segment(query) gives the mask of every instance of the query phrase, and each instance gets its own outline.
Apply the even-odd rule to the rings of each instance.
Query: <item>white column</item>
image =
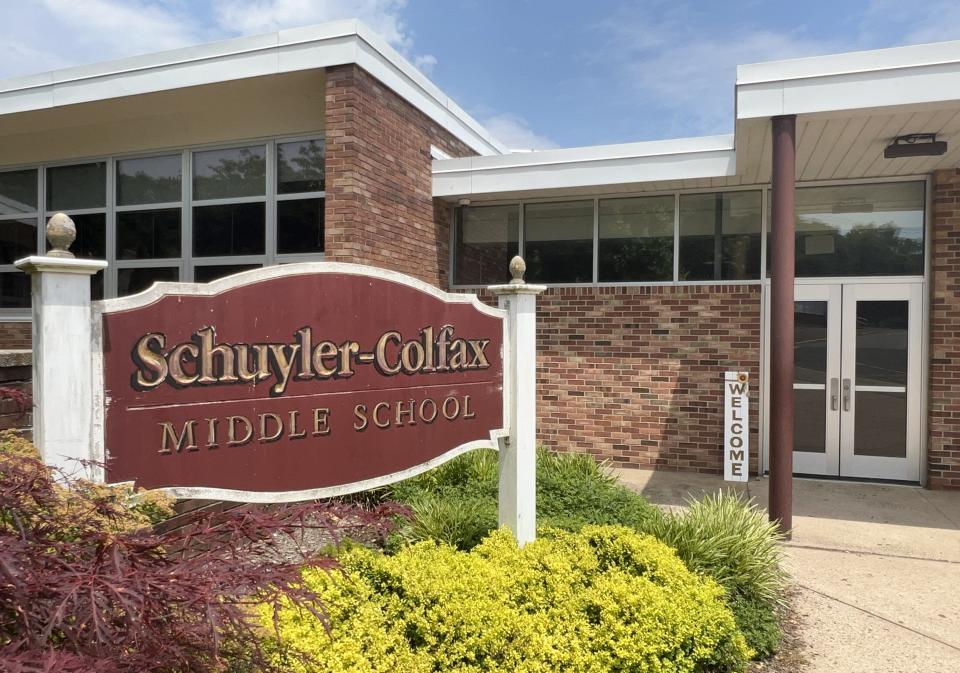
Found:
[[[536,296],[546,290],[545,286],[527,285],[522,278],[526,266],[520,257],[516,257],[509,263],[513,280],[507,285],[492,286],[488,289],[498,296],[499,307],[507,312],[509,343],[509,371],[504,371],[504,383],[509,404],[508,419],[509,435],[501,443],[499,455],[499,523],[510,527],[521,546],[535,539],[536,525]]]
[[[33,417],[33,439],[47,464],[61,469],[68,474],[92,478],[99,477],[99,470],[84,470],[77,460],[92,460],[91,429],[93,415],[92,354],[91,276],[107,266],[105,261],[76,259],[67,253],[23,258],[15,263],[18,268],[31,275],[32,297],[33,398],[35,407]],[[52,253],[67,252],[55,245]]]

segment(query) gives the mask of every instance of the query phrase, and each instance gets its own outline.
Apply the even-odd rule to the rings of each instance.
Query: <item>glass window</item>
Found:
[[[181,154],[166,156],[117,160],[117,205],[139,205],[177,202],[181,201]]]
[[[320,253],[324,251],[324,199],[303,199],[301,200],[285,200],[277,203],[277,250],[278,254],[303,253]]]
[[[277,144],[277,193],[282,194],[323,191],[325,187],[324,183],[325,173],[325,143],[321,140],[305,140]]]
[[[599,227],[598,270],[600,282],[628,282],[671,281],[673,276],[674,236],[674,195],[653,197],[599,200]]]
[[[458,213],[455,236],[455,283],[461,285],[487,285],[510,281],[509,261],[519,253],[519,207],[515,205],[494,206],[473,206],[461,208]]]
[[[265,204],[261,202],[194,207],[193,212],[193,254],[199,257],[240,255],[260,255],[265,253]]]
[[[0,309],[28,309],[31,305],[31,283],[29,275],[18,270],[0,273]]]
[[[118,260],[137,259],[176,258],[181,256],[181,213],[180,208],[136,211],[121,211],[116,213],[116,256]]]
[[[198,200],[251,197],[266,195],[266,162],[264,145],[248,147],[193,152],[193,199]]]
[[[118,269],[118,296],[123,296],[140,292],[147,289],[156,282],[167,281],[179,281],[179,269],[174,267],[162,267],[160,268],[124,268]]]
[[[260,264],[242,264],[238,265],[203,265],[195,267],[194,276],[195,282],[200,282],[204,283],[251,269],[260,268]]]
[[[105,208],[106,202],[106,162],[95,162],[84,164],[47,168],[47,210],[52,211],[67,211],[85,209]]]
[[[592,283],[593,253],[593,201],[573,201],[569,202],[528,204],[524,208],[524,251],[527,268],[526,281],[536,283]]]
[[[761,244],[761,191],[739,191],[732,192],[680,195],[679,281],[714,280],[751,280],[760,278]]]
[[[17,260],[36,253],[37,243],[37,225],[38,221],[36,217],[0,220],[0,264],[12,264]]]
[[[796,190],[796,276],[842,276],[921,275],[923,271],[925,186],[923,182],[894,182],[879,184],[800,188]]]
[[[37,212],[37,169],[0,172],[0,216]]]

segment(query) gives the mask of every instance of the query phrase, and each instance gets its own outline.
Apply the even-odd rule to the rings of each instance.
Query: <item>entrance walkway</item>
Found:
[[[794,483],[794,535],[785,545],[788,568],[798,589],[796,609],[801,620],[807,666],[802,673],[954,673],[960,670],[960,494],[904,486],[798,479]],[[766,506],[768,480],[758,479],[734,486],[715,476],[661,471],[615,470],[622,482],[661,506],[683,506],[685,499],[732,486]]]

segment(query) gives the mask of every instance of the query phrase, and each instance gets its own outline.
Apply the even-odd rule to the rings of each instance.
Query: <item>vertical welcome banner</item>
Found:
[[[725,418],[724,437],[724,480],[744,482],[748,481],[749,469],[749,432],[748,393],[749,377],[747,372],[726,372],[724,376],[724,414]]]

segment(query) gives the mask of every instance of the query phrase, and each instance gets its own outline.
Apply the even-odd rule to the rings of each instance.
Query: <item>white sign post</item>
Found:
[[[513,279],[509,284],[488,287],[498,297],[499,307],[507,311],[508,337],[505,372],[504,394],[507,401],[509,436],[500,441],[499,464],[499,524],[509,526],[521,546],[534,540],[536,533],[536,296],[545,291],[546,287],[526,284],[522,278],[526,268],[523,260],[519,256],[510,261],[510,269]]]
[[[726,372],[724,376],[724,480],[746,482],[749,476],[749,422],[748,393],[749,375],[745,372]]]

